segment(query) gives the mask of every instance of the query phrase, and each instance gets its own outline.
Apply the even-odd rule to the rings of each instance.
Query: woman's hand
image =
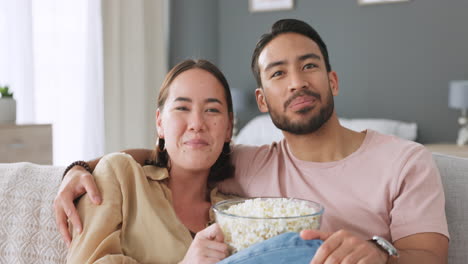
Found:
[[[218,224],[214,224],[197,233],[184,258],[180,264],[191,264],[204,263],[208,264],[212,263],[216,263],[227,257],[228,253],[228,248],[224,241],[224,237],[222,232]]]
[[[98,189],[96,186],[93,175],[80,166],[74,166],[65,176],[60,186],[59,191],[54,201],[54,208],[57,226],[68,247],[71,242],[71,236],[69,232],[67,219],[70,219],[70,221],[78,233],[81,233],[82,229],[82,224],[74,203],[74,200],[87,192],[90,196],[93,203],[97,205],[101,203],[101,197]]]

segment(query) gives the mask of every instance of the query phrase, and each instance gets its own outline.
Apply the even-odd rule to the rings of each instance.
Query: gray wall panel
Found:
[[[170,42],[169,47],[170,57],[169,62],[171,67],[184,59],[193,58],[205,58],[215,63],[217,62],[218,46],[218,0],[170,0],[171,9],[170,26]]]
[[[295,10],[259,13],[249,13],[248,8],[248,0],[219,0],[217,36],[217,62],[226,74],[232,87],[238,87],[252,93],[252,107],[242,114],[241,123],[259,112],[254,107],[253,94],[255,82],[250,72],[250,56],[258,37],[267,30],[274,21],[281,18],[297,18],[307,21],[317,29],[328,45],[332,66],[338,73],[340,81],[340,95],[335,99],[339,116],[353,118],[385,118],[417,122],[419,131],[419,141],[423,143],[436,142],[455,142],[458,126],[456,121],[459,113],[447,106],[448,81],[458,79],[468,79],[468,20],[466,16],[468,9],[468,1],[460,0],[416,0],[406,3],[366,6],[358,6],[357,1],[327,0],[295,0]]]

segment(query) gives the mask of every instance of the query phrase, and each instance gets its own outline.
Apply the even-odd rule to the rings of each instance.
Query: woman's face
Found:
[[[200,69],[190,69],[177,76],[169,86],[169,93],[165,103],[164,108],[156,112],[158,133],[160,137],[165,139],[165,147],[169,155],[172,169],[177,168],[192,171],[198,171],[209,170],[221,153],[224,143],[230,141],[232,128],[223,86],[212,74],[207,71]]]

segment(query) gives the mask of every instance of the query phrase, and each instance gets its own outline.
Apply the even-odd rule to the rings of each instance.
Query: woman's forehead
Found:
[[[224,87],[218,79],[211,73],[207,71],[200,69],[190,69],[178,75],[169,86],[169,97],[188,97],[194,99],[218,98],[219,99],[225,101]]]

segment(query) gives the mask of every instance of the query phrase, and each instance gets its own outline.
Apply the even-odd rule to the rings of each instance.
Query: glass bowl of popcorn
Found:
[[[236,199],[231,199],[219,202],[213,206],[217,222],[223,232],[225,242],[229,245],[230,253],[235,253],[256,243],[286,232],[299,232],[305,229],[319,229],[324,209],[322,205],[316,202],[306,200],[289,198],[253,198],[247,199],[240,198]]]

